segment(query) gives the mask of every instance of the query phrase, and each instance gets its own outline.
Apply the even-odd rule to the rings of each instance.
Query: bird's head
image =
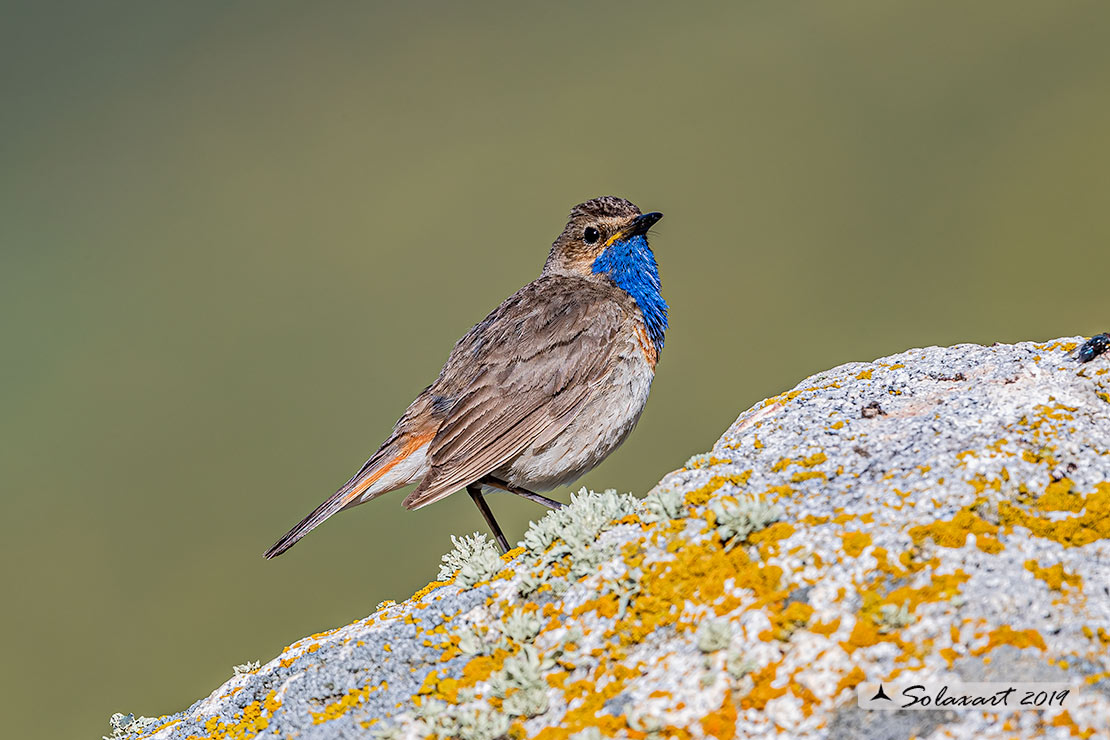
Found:
[[[661,285],[656,261],[647,241],[647,231],[663,217],[659,212],[642,213],[638,207],[623,198],[607,196],[588,201],[573,207],[566,226],[554,243],[544,268],[544,275],[573,275],[613,285],[623,290],[636,301],[643,315],[649,333],[658,350],[662,348],[664,332],[667,326],[667,305],[660,293]]]
[[[647,232],[663,215],[657,212],[642,214],[639,208],[627,200],[611,196],[604,196],[582,203],[573,208],[563,231],[553,244],[544,270],[545,274],[575,275],[590,278],[604,278],[623,254],[626,259],[637,252],[645,252],[648,257],[652,255],[646,239]]]

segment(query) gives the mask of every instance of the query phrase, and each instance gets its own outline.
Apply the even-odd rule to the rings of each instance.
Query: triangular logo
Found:
[[[876,700],[881,699],[889,701],[894,701],[885,693],[883,685],[880,683],[878,691],[871,699],[872,701]]]

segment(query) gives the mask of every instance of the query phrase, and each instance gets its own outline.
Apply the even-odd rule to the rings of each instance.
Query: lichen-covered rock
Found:
[[[828,371],[743,413],[709,453],[696,456],[641,500],[612,492],[578,494],[571,506],[534,524],[520,547],[498,559],[481,538],[462,540],[444,570],[458,574],[352,624],[303,639],[257,670],[253,665],[181,714],[119,727],[119,736],[156,738],[345,737],[537,738],[664,737],[1060,737],[1107,735],[1110,713],[1110,360],[1078,364],[1071,354],[1079,340],[1032,344],[916,349],[872,363],[853,363]],[[1086,687],[1072,711],[865,712],[857,708],[854,687],[862,681],[910,676],[971,681],[1083,680]]]

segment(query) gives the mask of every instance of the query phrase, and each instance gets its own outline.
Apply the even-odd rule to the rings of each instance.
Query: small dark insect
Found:
[[[1078,362],[1083,363],[1089,362],[1105,352],[1110,348],[1110,334],[1105,332],[1094,336],[1083,344],[1077,351],[1076,357]]]
[[[874,418],[880,415],[886,415],[886,412],[882,409],[880,404],[876,401],[875,401],[861,408],[861,418]]]

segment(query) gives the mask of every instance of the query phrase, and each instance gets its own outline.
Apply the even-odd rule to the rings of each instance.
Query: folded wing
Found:
[[[452,400],[427,451],[430,469],[420,485],[403,503],[408,509],[420,508],[486,476],[526,450],[539,438],[554,439],[573,419],[604,381],[616,356],[619,332],[627,319],[624,309],[607,292],[587,280],[564,278],[541,278],[515,294],[459,341],[431,392]]]

